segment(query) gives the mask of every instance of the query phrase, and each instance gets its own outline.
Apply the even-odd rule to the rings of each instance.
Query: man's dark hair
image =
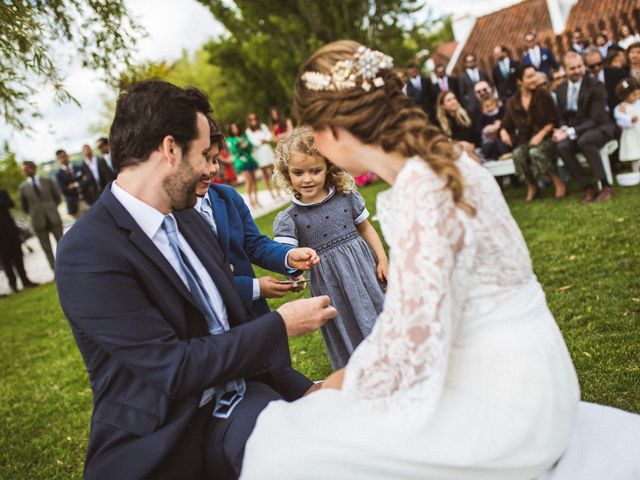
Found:
[[[25,166],[33,168],[36,168],[36,164],[32,161],[30,161],[26,160],[28,161],[24,161],[23,160],[22,165]]]
[[[406,68],[408,69],[415,68],[419,70],[419,68],[417,64],[418,63],[412,62],[408,64]]]
[[[464,57],[464,61],[466,62],[469,57],[471,57],[475,60],[474,61],[478,59],[474,53],[466,53]]]
[[[145,80],[132,85],[121,92],[117,102],[115,116],[111,127],[109,139],[113,164],[117,171],[144,162],[154,150],[158,148],[166,136],[171,134],[184,153],[188,152],[189,145],[197,136],[197,113],[200,112],[210,119],[211,108],[206,94],[193,87],[181,88],[161,80]]]
[[[57,151],[56,149],[55,155],[56,157],[64,153],[65,153],[67,152],[63,149],[58,149]]]
[[[104,145],[108,145],[109,143],[109,142],[108,138],[104,137],[102,137],[98,139],[97,144],[98,149]]]

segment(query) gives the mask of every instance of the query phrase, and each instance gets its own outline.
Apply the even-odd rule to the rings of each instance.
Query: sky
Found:
[[[79,62],[73,61],[63,68],[66,89],[80,102],[80,106],[72,104],[57,105],[53,100],[51,91],[43,90],[34,99],[42,117],[28,122],[34,131],[27,133],[17,131],[0,122],[0,140],[7,140],[12,151],[16,152],[19,161],[30,160],[38,163],[53,159],[55,150],[62,148],[71,153],[80,151],[83,144],[95,145],[97,139],[95,134],[90,133],[90,127],[99,121],[103,108],[104,96],[114,95],[92,71],[82,68]],[[139,41],[135,60],[177,60],[183,50],[194,51],[214,35],[221,32],[222,28],[207,9],[195,0],[127,0],[126,3],[131,13],[146,30],[149,36]],[[438,14],[448,14],[459,15],[467,13],[481,15],[517,2],[512,0],[458,0],[451,2],[428,0],[427,4]]]

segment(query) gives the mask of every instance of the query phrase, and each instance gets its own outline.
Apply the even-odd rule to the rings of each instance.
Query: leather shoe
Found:
[[[600,202],[606,201],[612,198],[612,197],[614,193],[614,188],[611,186],[605,186],[596,198],[595,201]]]
[[[593,188],[589,187],[587,187],[584,192],[583,198],[582,198],[581,202],[583,205],[591,202],[595,200],[596,198],[596,192]]]

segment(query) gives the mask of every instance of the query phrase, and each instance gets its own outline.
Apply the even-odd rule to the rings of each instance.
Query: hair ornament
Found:
[[[629,88],[629,86],[630,86],[628,81],[627,80],[623,80],[622,83],[623,88]]]
[[[379,88],[385,84],[384,80],[377,76],[380,70],[391,68],[393,64],[393,59],[379,51],[372,50],[361,45],[351,59],[338,61],[331,69],[330,74],[325,74],[314,71],[307,71],[301,77],[307,89],[315,91],[338,91],[350,89],[357,86],[357,80],[361,79],[360,87],[367,93],[374,87]]]

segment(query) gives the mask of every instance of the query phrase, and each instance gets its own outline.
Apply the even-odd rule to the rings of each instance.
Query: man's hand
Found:
[[[567,129],[559,128],[558,129],[554,129],[552,137],[552,140],[557,143],[564,140],[568,138],[568,132],[565,130]]]
[[[287,334],[290,337],[300,336],[311,332],[319,328],[332,318],[336,316],[336,309],[330,305],[330,300],[327,295],[305,299],[296,300],[285,304],[276,310],[282,317],[284,322]]]
[[[295,284],[297,285],[292,285],[291,292],[298,293],[303,291],[306,285],[306,281],[301,280],[305,280],[304,276],[300,275],[300,276],[291,279],[295,281],[302,281],[301,283]]]
[[[287,258],[287,262],[289,267],[301,270],[308,270],[319,263],[320,259],[316,252],[310,248],[303,247],[299,248],[295,248],[289,251]]]
[[[258,279],[259,284],[260,288],[260,298],[281,298],[289,292],[292,288],[292,284],[279,284],[277,279],[269,276],[263,276]]]

